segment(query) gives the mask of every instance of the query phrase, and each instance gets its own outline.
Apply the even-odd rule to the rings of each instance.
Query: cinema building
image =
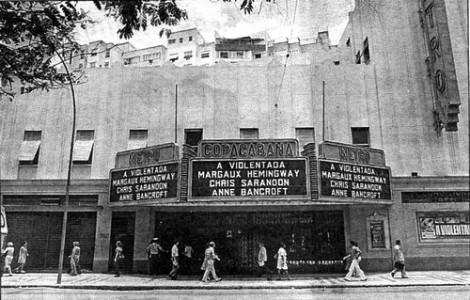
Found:
[[[219,64],[215,66],[122,68],[87,70],[87,81],[76,85],[77,123],[74,145],[66,246],[66,257],[74,240],[81,242],[83,268],[103,273],[111,270],[113,245],[118,239],[123,242],[127,271],[141,273],[147,270],[146,246],[153,236],[159,236],[165,249],[170,249],[174,239],[181,239],[195,248],[194,259],[188,272],[198,273],[206,242],[213,240],[223,261],[216,267],[224,274],[250,274],[255,266],[257,241],[265,241],[270,264],[280,241],[286,242],[290,272],[296,273],[339,272],[350,239],[356,240],[364,253],[362,265],[367,272],[390,270],[391,250],[395,240],[402,240],[409,269],[470,269],[469,246],[469,161],[468,102],[468,84],[466,54],[459,41],[465,41],[465,25],[445,16],[452,15],[467,20],[459,12],[467,9],[461,1],[404,1],[377,1],[378,18],[358,3],[339,46],[351,51],[351,62],[286,65],[275,59],[255,64]],[[34,91],[0,103],[1,195],[8,222],[10,240],[17,246],[24,240],[30,241],[30,269],[55,269],[58,263],[61,226],[71,131],[71,95],[68,89],[54,89],[46,93]],[[436,26],[440,28],[440,56],[424,61],[430,54],[423,37],[429,37]],[[418,10],[427,11],[421,28]],[[359,51],[360,64],[354,59]]]

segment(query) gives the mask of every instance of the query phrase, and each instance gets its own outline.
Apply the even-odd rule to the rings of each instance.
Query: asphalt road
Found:
[[[324,300],[337,299],[384,300],[391,299],[395,300],[400,299],[412,300],[416,299],[423,300],[444,300],[448,299],[457,300],[465,300],[470,299],[470,286],[451,286],[431,287],[407,287],[401,288],[395,287],[373,288],[346,288],[312,289],[299,289],[239,290],[168,290],[134,291],[117,291],[95,290],[39,288],[14,289],[8,288],[1,290],[1,299],[8,299],[21,300],[25,299],[46,300],[76,300],[80,299],[101,300],[119,300],[130,299],[141,300],[145,299],[172,300],[189,300],[196,299],[207,300],[211,299],[236,300],[303,300],[320,299]]]

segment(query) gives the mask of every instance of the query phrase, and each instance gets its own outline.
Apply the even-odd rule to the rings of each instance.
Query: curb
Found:
[[[100,285],[40,285],[42,284],[34,285],[35,284],[27,285],[2,285],[2,288],[44,288],[67,289],[78,289],[101,290],[127,290],[131,291],[144,290],[238,290],[245,289],[249,290],[258,289],[331,289],[338,288],[342,289],[347,288],[392,288],[436,286],[470,286],[470,283],[437,283],[433,284],[425,283],[422,284],[418,283],[412,284],[395,285],[389,284],[375,285],[359,284],[349,285],[345,284],[327,285],[299,285],[295,286],[291,285],[275,286],[267,286],[263,285],[253,286],[240,285],[222,286],[199,285],[191,286],[186,285],[176,286],[163,285],[155,286],[122,286]]]

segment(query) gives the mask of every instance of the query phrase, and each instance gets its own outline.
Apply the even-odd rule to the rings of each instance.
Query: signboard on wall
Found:
[[[110,204],[130,205],[131,204],[142,204],[176,200],[178,188],[178,178],[179,162],[170,162],[166,163],[160,163],[148,166],[136,168],[116,169],[110,171]]]
[[[469,213],[454,213],[430,212],[428,213],[418,213],[417,216],[419,234],[420,240],[424,241],[437,240],[470,239],[470,224]]]
[[[380,167],[352,164],[319,159],[319,174],[321,186],[320,189],[320,195],[325,197],[346,198],[381,200],[391,200],[390,175],[390,170],[386,167]]]
[[[274,158],[270,159],[193,159],[190,163],[190,189],[189,200],[210,199],[215,199],[224,198],[224,200],[235,200],[255,198],[304,198],[308,196],[307,178],[307,162],[306,158]]]
[[[435,101],[435,126],[439,132],[443,125],[447,131],[457,131],[457,127],[460,102],[459,92],[454,61],[448,22],[448,13],[445,0],[421,0],[421,22],[427,44],[428,56],[426,59],[427,67],[433,88]]]
[[[386,248],[385,237],[385,232],[384,221],[382,220],[375,220],[369,222],[370,236],[371,242],[370,240],[371,245],[371,248],[375,249],[380,248]]]

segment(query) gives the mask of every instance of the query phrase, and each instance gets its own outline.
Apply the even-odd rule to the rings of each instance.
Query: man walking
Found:
[[[171,250],[171,255],[172,269],[169,274],[169,276],[171,280],[175,280],[177,279],[178,271],[180,267],[179,260],[179,249],[178,251],[179,242],[180,241],[176,240]]]
[[[351,253],[347,256],[342,259],[345,260],[348,258],[352,259],[351,260],[351,264],[348,272],[344,279],[347,281],[351,281],[351,277],[354,272],[360,276],[361,281],[366,281],[367,279],[364,274],[364,273],[360,268],[359,263],[361,260],[361,253],[362,253],[358,246],[356,242],[351,240],[350,242],[351,246]]]
[[[159,261],[159,257],[160,253],[166,251],[160,246],[159,242],[159,238],[158,237],[154,237],[151,242],[147,247],[146,250],[148,258],[149,268],[149,274],[152,275],[157,275],[157,270]]]
[[[258,255],[258,260],[259,272],[258,276],[260,277],[264,274],[267,274],[267,280],[271,280],[272,278],[272,271],[266,266],[267,258],[267,254],[266,249],[263,242],[259,242],[258,244],[259,248]]]
[[[204,282],[208,282],[210,273],[215,281],[219,281],[222,279],[216,275],[214,264],[216,260],[221,261],[215,252],[215,242],[211,241],[208,247],[205,251],[205,256],[203,264],[201,268],[201,269],[205,271],[202,280]]]
[[[391,273],[391,276],[394,277],[396,272],[400,270],[401,272],[401,278],[409,278],[406,274],[405,267],[405,260],[404,255],[401,249],[401,244],[400,240],[396,240],[396,243],[393,250],[393,254],[394,268]]]

